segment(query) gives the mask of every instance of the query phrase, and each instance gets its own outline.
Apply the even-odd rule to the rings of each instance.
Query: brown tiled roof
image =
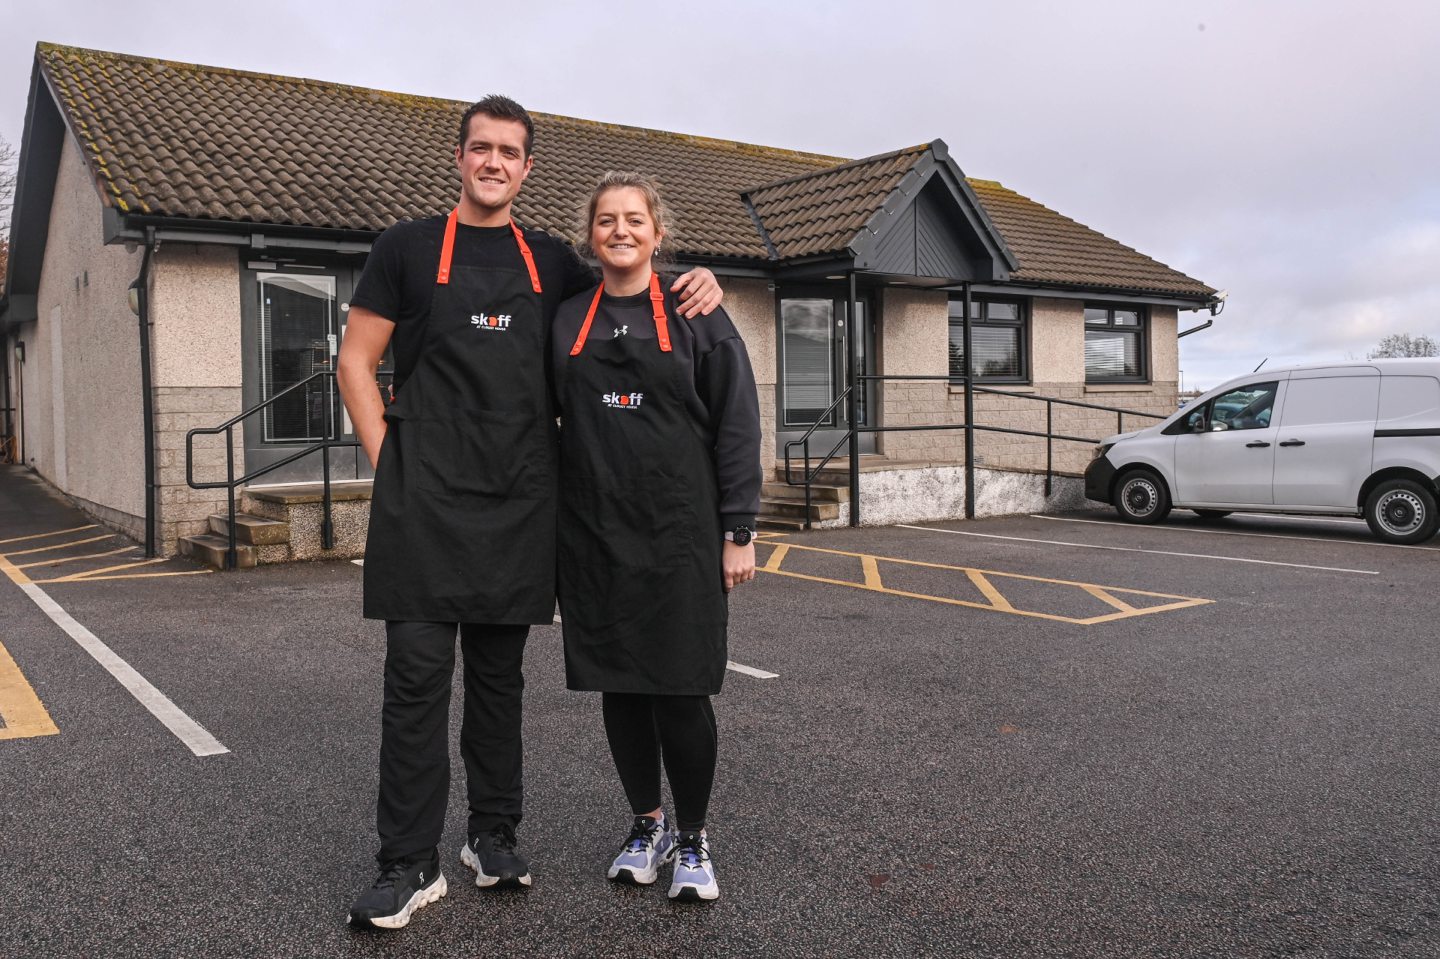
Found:
[[[895,190],[902,179],[930,147],[924,144],[767,184],[749,192],[748,197],[780,260],[836,251],[850,243]]]
[[[36,54],[109,203],[126,213],[371,232],[454,205],[457,182],[449,157],[465,103],[40,43]],[[537,162],[514,209],[521,222],[573,238],[578,202],[590,184],[608,169],[639,169],[659,177],[677,217],[676,240],[684,253],[767,260],[771,253],[745,201],[747,194],[781,259],[843,250],[927,149],[922,145],[860,161],[536,113]],[[980,202],[1022,265],[1014,279],[1204,295],[1210,288],[992,182],[971,180]]]
[[[968,182],[1022,267],[1011,274],[1012,282],[1046,283],[1209,296],[1216,292],[1213,288],[1007,188],[997,182],[970,178]]]

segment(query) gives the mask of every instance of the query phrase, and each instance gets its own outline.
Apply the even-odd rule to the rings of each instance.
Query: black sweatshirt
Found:
[[[760,464],[760,431],[757,386],[744,342],[723,308],[689,321],[677,315],[675,294],[668,291],[675,278],[662,276],[673,358],[687,368],[693,389],[685,394],[685,408],[711,440],[718,486],[721,528],[728,531],[741,524],[754,529],[762,480]],[[649,291],[624,298],[602,294],[586,343],[615,337],[617,330],[626,329],[625,335],[652,342],[657,338]],[[552,362],[558,383],[594,295],[594,288],[569,299],[560,306],[552,329]]]

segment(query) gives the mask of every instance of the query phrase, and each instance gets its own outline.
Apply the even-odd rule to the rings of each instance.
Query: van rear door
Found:
[[[1277,507],[1306,507],[1355,508],[1360,486],[1371,471],[1375,423],[1379,401],[1380,374],[1374,367],[1338,367],[1292,372],[1277,437],[1274,476],[1274,501]]]

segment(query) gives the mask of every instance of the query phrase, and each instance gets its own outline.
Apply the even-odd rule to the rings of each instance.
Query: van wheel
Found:
[[[1131,523],[1146,524],[1158,523],[1170,513],[1170,498],[1163,480],[1149,469],[1135,469],[1122,475],[1117,485],[1114,502],[1116,510],[1121,519]]]
[[[1195,509],[1194,511],[1200,519],[1208,521],[1221,519],[1230,515],[1232,511],[1211,509]]]
[[[1395,479],[1382,482],[1372,491],[1366,501],[1364,514],[1369,527],[1377,538],[1391,543],[1410,544],[1422,542],[1434,536],[1440,524],[1440,514],[1437,510],[1436,496],[1433,491],[1412,480]]]

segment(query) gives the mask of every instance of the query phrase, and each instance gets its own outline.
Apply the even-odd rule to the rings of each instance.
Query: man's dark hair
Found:
[[[529,156],[533,150],[534,134],[534,123],[527,111],[515,101],[507,97],[499,95],[490,95],[471,105],[462,117],[459,129],[458,147],[462,153],[465,148],[471,118],[479,113],[495,119],[512,121],[522,123],[526,130],[525,147],[525,157]]]

